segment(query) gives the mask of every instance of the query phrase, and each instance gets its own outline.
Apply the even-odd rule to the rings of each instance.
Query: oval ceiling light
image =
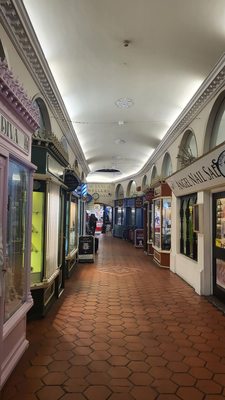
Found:
[[[94,172],[98,173],[96,172],[100,173],[98,172],[103,173],[117,173],[121,174],[121,171],[117,169],[113,168],[102,168],[104,169],[99,169]]]
[[[128,98],[124,97],[126,98],[121,98],[116,101],[115,104],[118,108],[129,108],[134,105],[134,101],[130,98]]]

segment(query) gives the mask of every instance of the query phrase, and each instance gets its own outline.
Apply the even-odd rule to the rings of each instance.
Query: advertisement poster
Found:
[[[135,232],[135,247],[143,248],[144,236],[144,230],[142,229],[136,229]]]

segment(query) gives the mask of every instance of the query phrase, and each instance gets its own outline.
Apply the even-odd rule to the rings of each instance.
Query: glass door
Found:
[[[225,302],[225,192],[220,193],[213,194],[213,294]]]

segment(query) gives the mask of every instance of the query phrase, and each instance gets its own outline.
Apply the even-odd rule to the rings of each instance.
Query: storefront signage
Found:
[[[161,195],[161,185],[154,188],[154,197],[162,196]]]
[[[93,254],[94,251],[93,246],[93,236],[89,235],[85,236],[80,236],[79,241],[79,255],[86,254]]]
[[[119,207],[123,207],[124,200],[122,199],[118,199],[117,201],[116,199],[115,205]]]
[[[6,138],[14,144],[20,148],[28,154],[29,152],[29,147],[30,149],[29,143],[30,139],[29,138],[25,133],[21,131],[9,121],[2,115],[0,113],[0,135],[4,136]]]
[[[204,156],[203,156],[198,159],[190,165],[167,178],[166,181],[171,188],[173,192],[176,196],[180,196],[198,191],[204,190],[222,185],[225,185],[225,143],[224,143],[216,148]]]
[[[145,193],[144,197],[144,201],[150,201],[148,202],[152,201],[152,200],[154,196],[154,191],[155,190],[151,189],[149,191]]]
[[[141,208],[143,205],[143,197],[136,197],[135,200],[135,207],[137,208]]]
[[[48,154],[47,157],[47,168],[48,172],[49,172],[56,177],[61,180],[64,180],[64,167],[58,163],[55,159]]]

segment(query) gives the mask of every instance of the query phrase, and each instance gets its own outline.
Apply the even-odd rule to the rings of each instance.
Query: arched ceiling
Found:
[[[97,182],[112,181],[136,174],[145,164],[168,130],[224,52],[225,46],[225,0],[60,0],[23,0],[24,4],[67,109],[76,134],[90,169],[88,180]],[[100,169],[118,169],[122,173],[94,173]]]

